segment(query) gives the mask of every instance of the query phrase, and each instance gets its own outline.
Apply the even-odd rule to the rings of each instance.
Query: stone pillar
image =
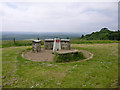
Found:
[[[70,43],[70,39],[61,39],[61,49],[66,50],[70,50],[71,48],[70,44],[71,45]]]
[[[40,52],[41,50],[41,40],[35,40],[33,41],[32,42],[32,51],[35,52]]]
[[[53,48],[53,52],[55,52],[61,50],[61,45],[60,38],[55,38],[54,41]]]
[[[69,40],[68,45],[68,50],[72,49],[71,48],[71,42]]]

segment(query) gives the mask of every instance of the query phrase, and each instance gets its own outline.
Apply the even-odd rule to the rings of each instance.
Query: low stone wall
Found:
[[[85,59],[85,57],[83,53],[77,50],[60,50],[62,51],[57,51],[55,54],[54,61],[57,62],[65,62],[76,61]]]

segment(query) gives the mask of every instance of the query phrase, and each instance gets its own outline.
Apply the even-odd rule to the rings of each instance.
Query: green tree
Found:
[[[81,38],[84,38],[84,35],[82,35]]]

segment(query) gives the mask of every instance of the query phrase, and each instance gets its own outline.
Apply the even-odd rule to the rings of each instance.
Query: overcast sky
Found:
[[[8,2],[10,3],[2,2],[4,3],[0,3],[0,7],[2,8],[0,11],[0,16],[2,16],[2,31],[11,31],[38,32],[90,32],[97,31],[104,27],[106,27],[110,29],[111,30],[117,30],[118,28],[118,3],[116,2],[62,2],[64,3],[60,2],[41,2],[37,3],[29,2],[24,3],[18,2],[20,3]]]

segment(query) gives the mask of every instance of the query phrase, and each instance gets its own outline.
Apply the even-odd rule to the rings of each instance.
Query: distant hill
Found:
[[[103,28],[98,32],[93,32],[90,34],[84,35],[86,36],[82,35],[80,38],[80,39],[87,40],[120,40],[120,31],[119,30],[117,31],[111,31],[107,29],[109,28]]]
[[[2,40],[13,40],[14,36],[16,40],[29,40],[27,39],[31,40],[29,39],[33,40],[31,39],[37,39],[38,37],[42,40],[45,39],[58,37],[61,38],[70,38],[70,39],[79,37],[83,34],[79,33],[76,33],[64,32],[2,32]]]

